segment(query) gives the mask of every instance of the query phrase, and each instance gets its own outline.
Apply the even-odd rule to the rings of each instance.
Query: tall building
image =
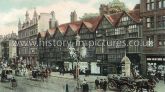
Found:
[[[20,20],[19,19],[18,26],[18,34],[19,38],[18,43],[19,47],[18,45],[19,51],[19,58],[21,58],[21,60],[25,63],[29,65],[36,65],[36,62],[38,57],[37,52],[38,54],[37,49],[37,36],[38,32],[42,32],[48,30],[50,28],[55,28],[57,24],[56,24],[57,22],[55,18],[55,15],[53,11],[50,13],[41,13],[38,15],[36,10],[34,10],[33,17],[34,18],[30,19],[29,13],[27,10],[25,16],[25,20],[22,24]]]
[[[2,60],[2,45],[0,44],[0,60]],[[3,41],[3,37],[4,36],[0,35],[0,43]]]
[[[70,22],[76,22],[77,20],[77,15],[76,11],[72,11],[74,12],[71,12],[70,17]]]
[[[111,14],[124,11],[128,11],[128,9],[123,2],[122,2],[118,0],[113,0],[113,1],[106,5],[107,4],[101,4],[99,9],[100,13],[100,15],[109,14]]]
[[[159,69],[157,70],[161,71],[161,72],[165,70],[162,68],[162,66],[165,67],[164,65],[165,63],[165,31],[165,0],[141,0],[140,5],[140,14],[142,18],[143,22],[143,40],[149,44],[145,46],[143,50],[142,67],[142,68],[144,71],[144,73],[151,71],[149,70],[154,70]],[[153,69],[150,68],[154,67],[153,68]]]
[[[17,46],[13,44],[13,43],[17,41],[18,37],[16,33],[10,33],[12,34],[8,34],[4,36],[2,41],[1,42],[1,51],[0,51],[2,55],[2,62],[14,63],[18,54],[17,51]]]

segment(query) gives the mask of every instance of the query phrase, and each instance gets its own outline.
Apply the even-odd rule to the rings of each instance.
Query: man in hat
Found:
[[[95,86],[97,90],[99,87],[99,83],[100,85],[99,80],[97,76],[97,79],[95,81]]]

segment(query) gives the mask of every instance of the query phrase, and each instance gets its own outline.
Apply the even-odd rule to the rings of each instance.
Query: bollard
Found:
[[[66,86],[66,92],[69,92],[68,85],[67,83]]]

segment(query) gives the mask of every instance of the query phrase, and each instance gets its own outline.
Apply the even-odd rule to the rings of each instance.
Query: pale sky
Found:
[[[24,15],[25,17],[26,10],[28,10],[31,18],[33,15],[34,8],[36,8],[38,14],[46,12],[46,13],[50,13],[52,10],[55,11],[56,19],[58,20],[59,24],[69,22],[70,18],[70,12],[76,10],[78,17],[80,17],[85,13],[99,13],[99,5],[103,3],[103,4],[107,4],[113,0],[0,0],[0,19],[1,17],[0,24],[0,35],[4,35],[12,32],[13,31],[17,33],[17,26],[19,18],[20,18],[21,22],[23,22],[25,18]],[[129,9],[132,9],[135,5],[139,3],[139,0],[119,0],[123,2],[124,2]]]

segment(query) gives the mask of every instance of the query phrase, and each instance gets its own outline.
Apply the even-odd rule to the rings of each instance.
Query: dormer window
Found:
[[[128,21],[129,20],[128,16],[124,16],[126,17],[122,17],[122,22]]]

